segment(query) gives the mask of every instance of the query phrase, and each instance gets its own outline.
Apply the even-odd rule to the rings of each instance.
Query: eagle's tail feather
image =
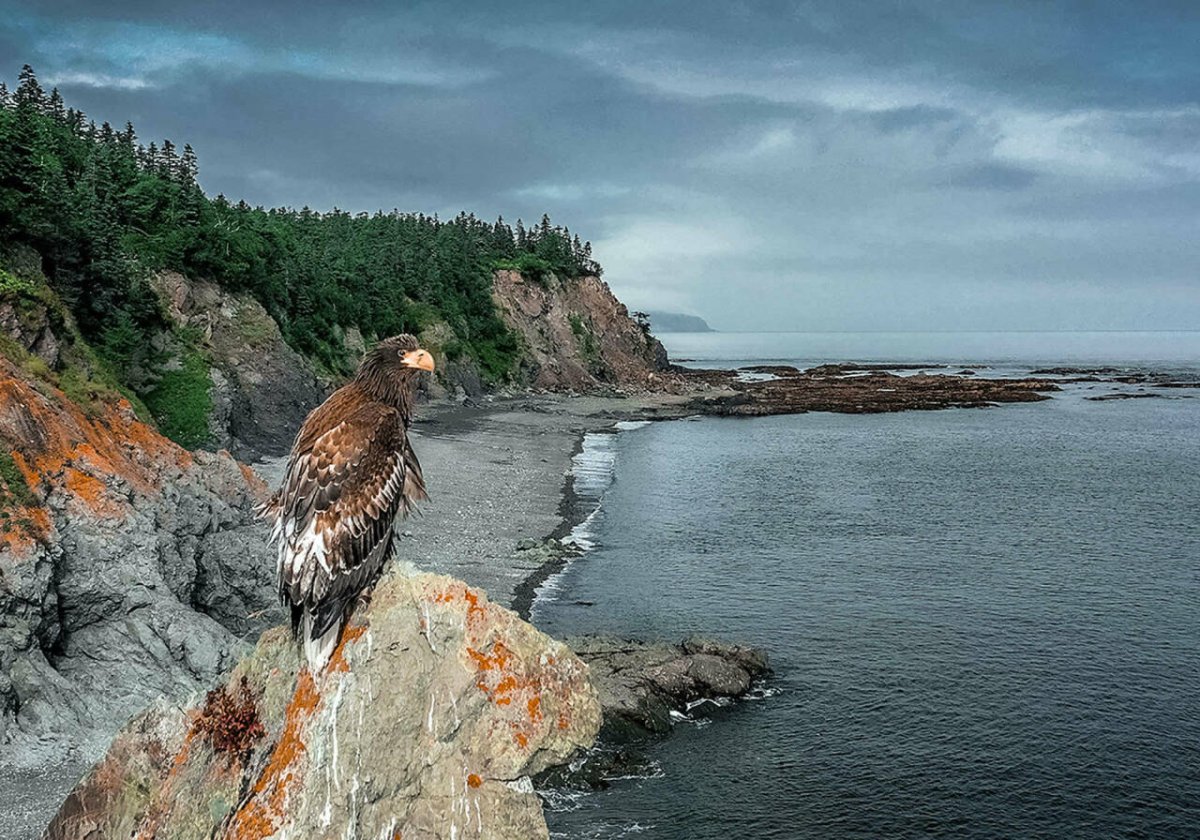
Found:
[[[303,646],[306,659],[313,674],[319,674],[328,662],[337,644],[343,624],[343,621],[336,621],[323,632],[318,632],[314,637],[313,615],[305,611],[301,628]]]

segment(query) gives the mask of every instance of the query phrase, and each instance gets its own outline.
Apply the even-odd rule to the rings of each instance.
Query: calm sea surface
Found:
[[[593,631],[673,638],[701,630],[768,648],[776,671],[762,700],[696,710],[647,751],[652,764],[642,778],[616,779],[606,791],[555,800],[549,818],[554,836],[574,838],[1111,837],[1200,838],[1200,389],[1163,389],[1164,398],[1088,401],[1113,386],[1079,385],[1048,402],[986,409],[857,416],[828,414],[658,423],[591,439],[578,464],[585,492],[600,498],[598,511],[579,533],[592,547],[549,586],[533,617],[554,635]],[[1016,372],[1044,364],[1146,364],[1197,371],[1200,333],[1002,336],[959,334],[936,336],[666,336],[673,355],[733,364],[756,360],[946,362]]]

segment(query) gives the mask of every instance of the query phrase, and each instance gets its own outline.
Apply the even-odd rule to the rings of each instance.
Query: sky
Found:
[[[591,242],[611,287],[632,308],[698,313],[719,330],[827,331],[1200,329],[1200,4],[1193,2],[709,2],[320,2],[0,2],[0,76],[12,87],[23,63],[96,121],[133,122],[144,142],[165,137],[196,147],[205,190],[265,206],[419,211],[537,221],[544,212]]]

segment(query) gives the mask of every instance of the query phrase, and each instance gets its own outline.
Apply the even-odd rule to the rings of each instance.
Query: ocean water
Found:
[[[592,794],[554,798],[548,817],[554,836],[568,838],[838,838],[915,837],[1192,838],[1200,836],[1200,389],[1164,389],[1162,398],[1090,401],[1113,386],[1083,383],[1046,402],[989,409],[873,415],[814,414],[750,419],[709,418],[646,425],[591,439],[580,459],[599,507],[579,532],[590,550],[570,564],[533,611],[536,623],[554,634],[603,631],[669,639],[704,631],[766,647],[776,671],[756,701],[698,708],[647,750],[651,771]],[[984,345],[971,355],[924,345],[910,355],[864,338],[855,360],[1009,366],[1094,363],[1136,366],[1152,359],[1178,369],[1198,369],[1186,339],[1167,347],[1114,343],[1121,356],[1096,348],[1075,356],[1009,353]],[[716,335],[706,349],[694,336],[693,357],[732,363],[731,338]],[[804,362],[823,358],[792,343],[762,358]]]
[[[1200,364],[1200,331],[1121,332],[1117,331],[1089,332],[889,332],[761,333],[667,333],[660,336],[671,357],[700,366],[722,367],[756,363],[788,363],[803,366],[834,362],[933,363],[1027,368],[1060,365],[1140,365],[1161,368]]]

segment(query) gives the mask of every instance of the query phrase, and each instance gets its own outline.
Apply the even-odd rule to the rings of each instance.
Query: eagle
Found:
[[[282,485],[263,510],[273,522],[272,537],[278,548],[277,567],[279,598],[289,608],[293,633],[301,642],[311,671],[318,674],[330,658],[348,616],[360,596],[369,593],[393,552],[395,519],[428,498],[419,462],[408,437],[418,376],[435,368],[432,356],[410,335],[398,335],[379,342],[363,359],[354,377],[305,418],[292,448]]]

